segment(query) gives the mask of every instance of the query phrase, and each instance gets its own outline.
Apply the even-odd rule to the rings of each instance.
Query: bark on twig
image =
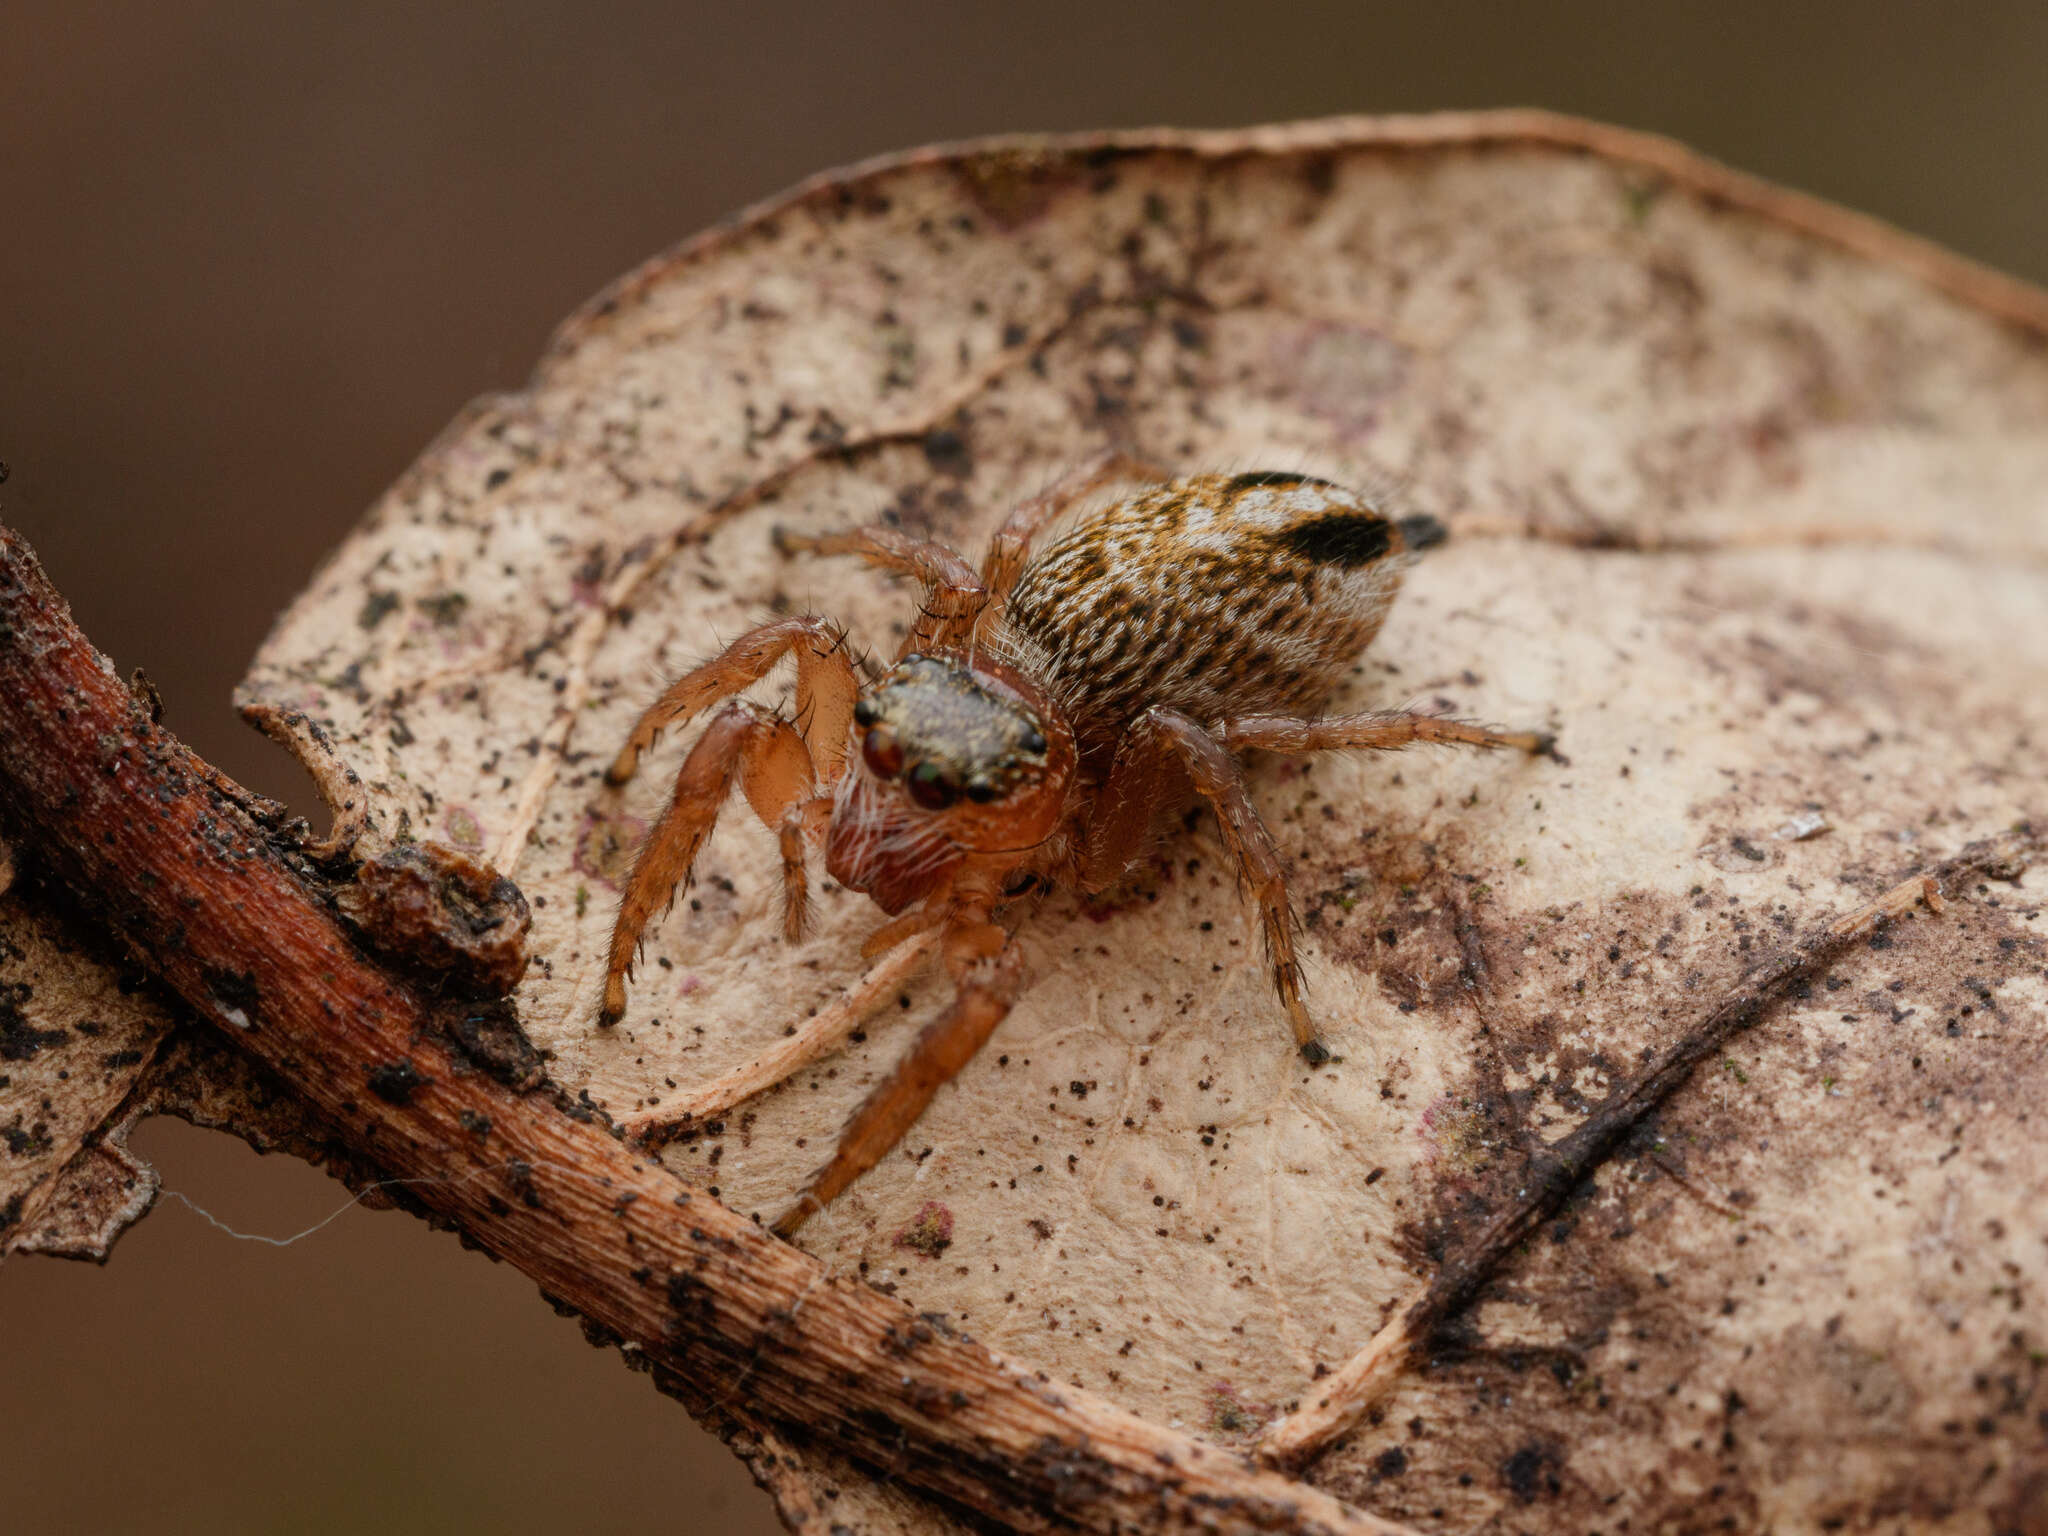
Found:
[[[198,758],[157,726],[77,628],[18,534],[0,528],[0,821],[191,1007],[287,1080],[351,1150],[409,1188],[416,1202],[705,1395],[794,1425],[909,1482],[1019,1530],[1220,1528],[1361,1533],[1399,1530],[1320,1493],[1021,1368],[772,1237],[624,1143],[599,1116],[548,1087],[521,1094],[463,1051],[443,1008],[355,948],[308,879],[292,868]]]
[[[1269,1427],[1256,1448],[1261,1458],[1278,1467],[1300,1468],[1329,1447],[1383,1400],[1439,1327],[1472,1298],[1505,1258],[1519,1247],[1621,1143],[1626,1136],[1688,1080],[1698,1064],[1714,1055],[1802,982],[1838,958],[1849,946],[1923,902],[1936,914],[1944,909],[1942,889],[1970,876],[2015,871],[2039,852],[2041,838],[2029,827],[1974,843],[1930,872],[1909,877],[1869,904],[1824,924],[1754,969],[1679,1040],[1608,1096],[1577,1128],[1534,1154],[1517,1182],[1516,1198],[1447,1257],[1441,1267],[1345,1365],[1319,1382],[1310,1401]]]

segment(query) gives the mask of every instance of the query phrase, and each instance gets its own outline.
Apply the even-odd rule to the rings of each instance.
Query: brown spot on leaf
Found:
[[[1206,1393],[1207,1410],[1204,1421],[1207,1432],[1216,1439],[1241,1442],[1255,1439],[1275,1415],[1272,1405],[1248,1401],[1238,1389],[1227,1380],[1210,1383]]]
[[[937,1202],[926,1202],[909,1224],[899,1231],[893,1239],[893,1245],[910,1251],[925,1259],[937,1259],[953,1242],[954,1220],[949,1208]]]

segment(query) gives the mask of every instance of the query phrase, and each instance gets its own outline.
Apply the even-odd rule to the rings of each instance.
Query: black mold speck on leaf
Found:
[[[1555,1447],[1539,1442],[1532,1442],[1516,1450],[1503,1465],[1502,1476],[1510,1491],[1522,1502],[1529,1503],[1546,1494],[1553,1495],[1561,1491],[1562,1484],[1558,1474],[1562,1465],[1562,1458]]]
[[[438,627],[451,628],[459,623],[468,606],[468,597],[462,592],[447,592],[432,595],[418,599],[415,606]]]
[[[962,435],[952,428],[938,428],[927,434],[922,443],[923,451],[930,468],[936,473],[963,480],[972,472],[973,462],[971,450]]]
[[[25,988],[0,989],[0,1061],[27,1061],[39,1054],[41,1050],[64,1040],[68,1033],[65,1029],[41,1030],[29,1023],[19,1008],[19,997],[26,992]]]
[[[357,617],[358,626],[366,631],[374,630],[388,615],[399,607],[401,601],[397,594],[382,590],[372,590],[366,598]]]

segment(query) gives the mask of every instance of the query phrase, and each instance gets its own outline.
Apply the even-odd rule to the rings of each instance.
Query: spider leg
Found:
[[[600,1023],[615,1024],[625,1010],[625,984],[644,930],[658,908],[665,906],[686,877],[714,824],[736,774],[755,812],[772,829],[783,831],[792,819],[801,820],[818,797],[810,754],[794,726],[747,700],[734,700],[717,712],[678,773],[671,803],[636,859],[616,919],[609,950]],[[795,864],[797,888],[793,900],[786,887],[785,928],[803,909],[802,847],[799,839]],[[785,879],[791,874],[789,839],[784,831]]]
[[[1329,1054],[1302,1000],[1300,969],[1294,946],[1294,921],[1278,850],[1249,797],[1240,766],[1223,743],[1179,711],[1155,708],[1138,717],[1118,747],[1097,813],[1088,830],[1083,854],[1082,889],[1093,893],[1114,885],[1143,851],[1156,813],[1164,806],[1178,803],[1188,782],[1212,805],[1244,890],[1258,908],[1275,985],[1302,1056],[1313,1065],[1327,1060]]]
[[[719,655],[682,675],[645,711],[604,776],[615,788],[632,779],[641,756],[668,726],[680,726],[717,701],[742,691],[763,677],[783,656],[795,650],[797,663],[796,714],[804,739],[815,744],[812,754],[828,783],[838,778],[859,686],[842,629],[828,621],[807,615],[771,621],[742,634]]]
[[[980,592],[980,579],[959,553],[936,541],[920,540],[891,527],[873,525],[806,536],[778,526],[773,536],[778,549],[784,554],[805,553],[828,556],[850,554],[879,569],[962,590]]]
[[[1483,749],[1515,748],[1538,756],[1552,754],[1556,740],[1550,733],[1502,731],[1461,721],[1404,711],[1387,711],[1318,719],[1276,716],[1247,716],[1224,723],[1223,743],[1232,750],[1258,748],[1293,754],[1345,749],[1394,749],[1419,743],[1467,745]]]
[[[1173,478],[1171,472],[1151,462],[1121,450],[1111,448],[1063,475],[1044,491],[1024,501],[1009,513],[993,537],[983,563],[982,583],[995,598],[1006,599],[1022,571],[1031,546],[1036,537],[1083,498],[1119,480],[1157,485]]]
[[[830,797],[821,795],[789,803],[782,813],[777,827],[784,883],[784,938],[791,943],[800,942],[808,924],[808,881],[806,854],[810,843],[820,837],[829,818],[832,804]],[[763,813],[764,823],[770,819]]]
[[[890,951],[825,1009],[795,1025],[755,1057],[704,1084],[674,1095],[660,1106],[629,1116],[620,1123],[629,1136],[657,1148],[689,1127],[720,1116],[750,1098],[767,1091],[811,1063],[841,1047],[853,1033],[896,998],[903,983],[921,967],[937,944],[937,935],[921,934]]]
[[[1023,985],[1022,959],[1001,928],[982,919],[954,925],[945,935],[944,950],[958,990],[951,1006],[922,1030],[913,1044],[851,1116],[829,1161],[815,1173],[791,1207],[773,1225],[777,1235],[787,1238],[890,1152],[915,1123],[940,1087],[950,1080],[970,1061],[1010,1010]]]
[[[872,526],[808,536],[777,528],[774,538],[782,553],[853,554],[875,568],[920,579],[926,589],[919,613],[899,655],[932,650],[966,640],[989,600],[981,578],[957,552],[939,542],[917,539],[891,528]]]
[[[864,940],[861,947],[862,958],[870,962],[912,936],[942,926],[948,919],[942,892],[939,897],[929,900],[881,925]]]

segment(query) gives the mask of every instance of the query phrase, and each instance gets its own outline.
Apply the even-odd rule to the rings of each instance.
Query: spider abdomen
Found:
[[[1377,633],[1412,552],[1442,540],[1442,528],[1430,517],[1388,518],[1360,493],[1302,474],[1192,475],[1083,514],[1028,563],[1009,602],[1005,628],[1021,664],[1045,683],[1067,714],[1086,756],[1111,747],[1129,722],[1149,707],[1166,706],[1208,723],[1243,713],[1312,712],[1321,709],[1356,657]]]

